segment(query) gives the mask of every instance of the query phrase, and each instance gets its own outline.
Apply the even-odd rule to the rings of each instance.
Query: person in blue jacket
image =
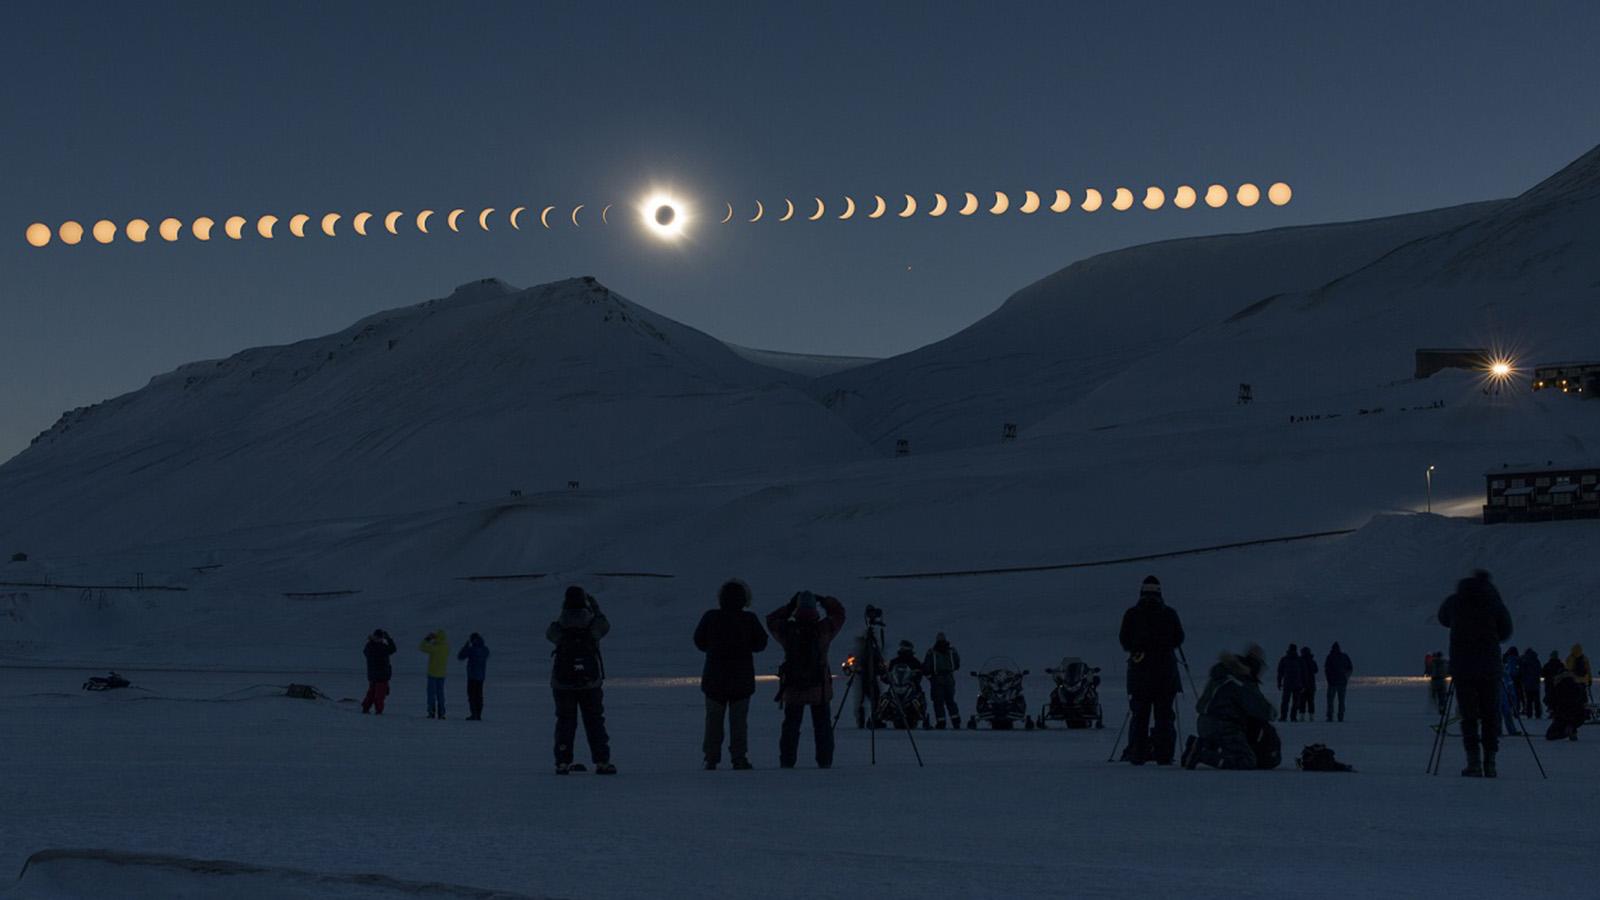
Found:
[[[483,698],[483,685],[486,675],[487,662],[490,652],[480,634],[472,633],[467,644],[458,652],[457,659],[467,661],[467,690],[470,714],[467,720],[476,721],[482,720]]]

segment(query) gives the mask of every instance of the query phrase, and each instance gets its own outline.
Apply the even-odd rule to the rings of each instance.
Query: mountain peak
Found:
[[[1541,202],[1567,201],[1600,195],[1600,145],[1597,145],[1554,174],[1540,182],[1521,195],[1517,200]]]

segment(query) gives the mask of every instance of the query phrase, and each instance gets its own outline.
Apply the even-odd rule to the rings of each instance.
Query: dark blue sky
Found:
[[[774,4],[9,4],[0,13],[0,162],[0,459],[10,456],[67,407],[98,401],[184,362],[328,332],[371,312],[445,294],[456,284],[491,274],[524,285],[589,273],[643,304],[735,343],[795,351],[889,355],[941,338],[987,313],[1016,288],[1093,252],[1175,236],[1374,216],[1516,193],[1600,141],[1595,92],[1600,82],[1600,3]],[[22,239],[29,222],[304,213],[626,203],[662,182],[706,206],[808,196],[982,192],[1282,180],[1296,187],[1287,209],[1145,212],[740,225],[702,224],[671,249],[624,227],[328,238],[30,247]]]

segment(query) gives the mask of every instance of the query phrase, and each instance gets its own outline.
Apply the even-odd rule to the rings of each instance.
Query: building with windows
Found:
[[[1595,398],[1600,396],[1600,362],[1585,363],[1536,364],[1534,371],[1533,386],[1534,391],[1549,390],[1558,390],[1563,393]]]
[[[1486,501],[1483,512],[1483,523],[1542,521],[1600,517],[1600,463],[1581,465],[1556,465],[1548,462],[1545,466],[1506,466],[1486,473]]]

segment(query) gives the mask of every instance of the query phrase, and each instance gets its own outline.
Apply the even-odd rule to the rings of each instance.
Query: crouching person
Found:
[[[845,609],[836,598],[817,596],[808,590],[794,595],[789,602],[768,615],[767,628],[784,649],[785,658],[780,671],[780,687],[777,700],[784,706],[784,717],[780,741],[780,767],[792,768],[796,765],[801,725],[807,710],[811,713],[818,768],[830,768],[835,745],[828,707],[834,693],[827,655],[828,647],[846,623]],[[826,613],[825,619],[819,611],[819,604]]]
[[[610,760],[609,742],[604,720],[603,691],[604,669],[598,643],[609,631],[609,621],[599,609],[596,601],[578,585],[567,587],[560,617],[547,628],[546,638],[555,645],[551,683],[557,715],[554,750],[557,775],[583,769],[572,764],[577,725],[580,711],[596,774],[615,774],[617,770]]]
[[[1586,716],[1586,697],[1582,683],[1570,672],[1563,668],[1547,687],[1549,709],[1552,722],[1546,734],[1547,740],[1567,740],[1576,741],[1579,728],[1584,724]]]
[[[1223,652],[1211,670],[1208,682],[1197,705],[1198,719],[1198,737],[1191,737],[1184,751],[1183,766],[1189,770],[1203,764],[1222,769],[1274,769],[1281,763],[1281,742],[1271,723],[1274,717],[1273,705],[1262,693],[1260,680],[1266,664],[1264,653],[1259,646],[1252,645],[1243,655]]]

